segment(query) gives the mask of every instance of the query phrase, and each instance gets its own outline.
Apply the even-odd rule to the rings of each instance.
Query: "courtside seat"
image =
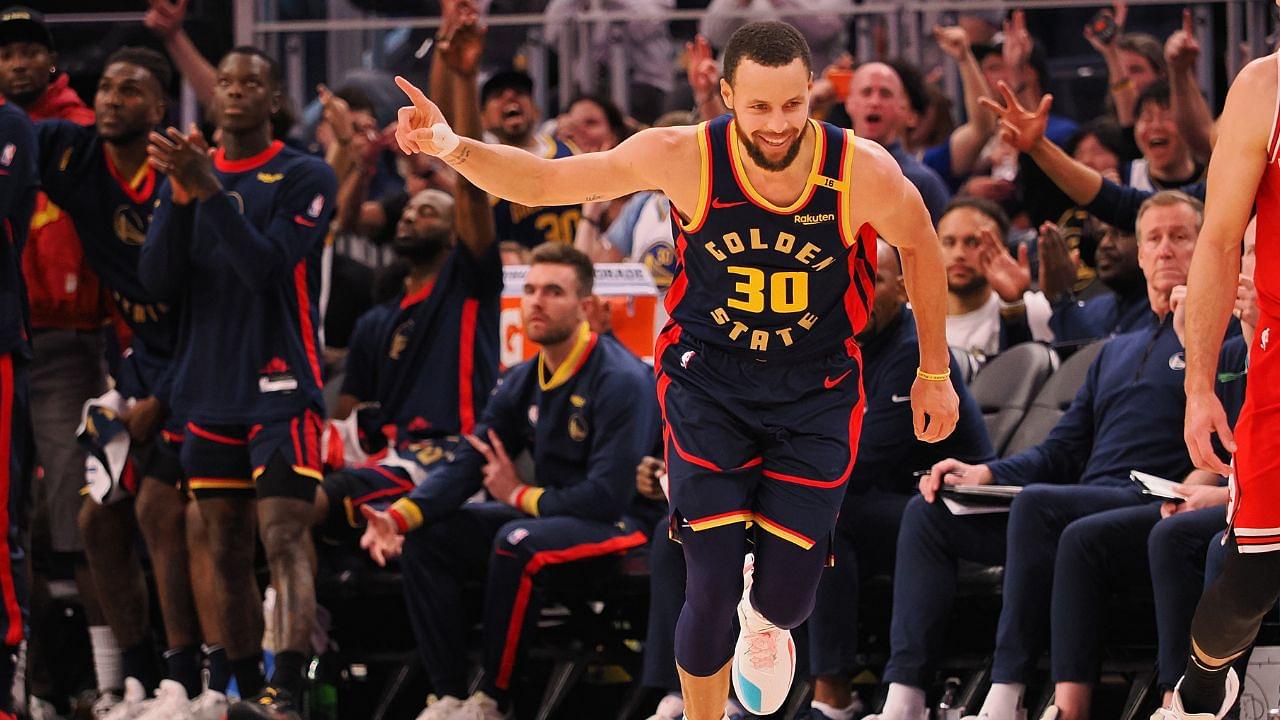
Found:
[[[987,362],[969,385],[969,389],[982,411],[992,443],[998,455],[1003,455],[1006,447],[1021,422],[1033,398],[1058,365],[1057,355],[1046,345],[1035,343],[1023,343],[1008,349]]]
[[[959,369],[959,375],[966,385],[970,384],[981,366],[981,363],[968,351],[963,348],[952,346],[950,350],[952,358]]]
[[[999,454],[1009,456],[1021,452],[1041,442],[1063,415],[1084,382],[1091,364],[1105,344],[1105,340],[1092,343],[1076,351],[1048,378],[1030,404],[1007,445]]]

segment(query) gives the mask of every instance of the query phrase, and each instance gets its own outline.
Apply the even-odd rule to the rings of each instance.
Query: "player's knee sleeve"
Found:
[[[789,629],[797,627],[805,621],[813,611],[818,585],[829,556],[829,542],[824,539],[808,550],[775,536],[759,533],[756,540],[756,557],[752,596],[753,605],[765,618],[778,627]]]
[[[1280,553],[1243,554],[1232,551],[1225,560],[1222,572],[1202,597],[1192,624],[1192,637],[1198,647],[1211,658],[1224,659],[1231,658],[1246,649],[1253,641],[1263,618],[1275,604],[1280,591]]]
[[[740,525],[681,534],[687,565],[686,600],[676,627],[675,653],[678,664],[687,672],[696,676],[710,676],[720,670],[731,656],[734,644],[733,621],[742,590],[742,563],[745,551],[744,533]]]

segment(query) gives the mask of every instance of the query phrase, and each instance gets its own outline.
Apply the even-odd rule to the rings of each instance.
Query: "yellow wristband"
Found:
[[[937,382],[948,381],[951,375],[949,367],[944,373],[929,373],[918,367],[916,376],[923,380]]]

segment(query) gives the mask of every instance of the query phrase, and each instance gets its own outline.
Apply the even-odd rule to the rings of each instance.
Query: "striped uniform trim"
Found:
[[[396,501],[388,511],[396,522],[402,534],[421,526],[424,521],[422,511],[412,499],[406,497]]]

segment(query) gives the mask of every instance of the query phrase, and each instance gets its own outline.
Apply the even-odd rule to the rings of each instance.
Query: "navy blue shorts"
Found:
[[[323,478],[320,445],[322,422],[318,413],[307,409],[302,414],[286,420],[252,425],[229,425],[188,422],[182,443],[181,458],[189,492],[194,497],[289,497],[309,501],[314,500],[316,490]]]
[[[760,529],[807,549],[830,538],[856,456],[863,411],[860,351],[850,342],[847,352],[792,363],[764,362],[728,354],[684,337],[661,346],[658,361],[658,393],[665,423],[664,435],[674,530],[703,530],[739,522],[757,524]]]
[[[324,521],[326,536],[333,538],[349,537],[351,530],[363,529],[365,523],[360,510],[361,506],[368,505],[376,509],[384,509],[413,490],[416,484],[408,469],[371,459],[366,465],[347,467],[326,474],[322,487],[329,499],[329,515]],[[460,438],[455,435],[444,438],[417,440],[402,446],[398,452],[399,457],[417,465],[416,469],[425,474],[445,465],[452,458]]]

